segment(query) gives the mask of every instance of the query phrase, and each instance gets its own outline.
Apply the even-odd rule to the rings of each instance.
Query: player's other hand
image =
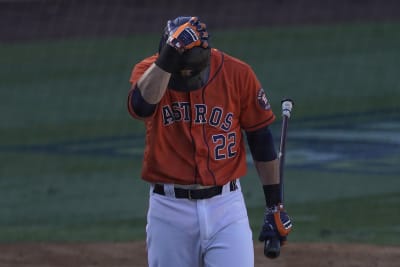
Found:
[[[264,223],[262,227],[261,231],[259,235],[259,241],[263,241],[270,240],[277,237],[280,241],[281,245],[285,243],[288,235],[292,228],[292,224],[290,219],[287,213],[286,213],[282,204],[271,207],[267,207],[264,216]]]
[[[197,46],[205,48],[209,47],[208,46],[208,33],[206,29],[206,25],[203,23],[201,23],[197,17],[191,17],[187,22],[181,25],[177,24],[173,21],[169,20],[167,24],[167,27],[169,35],[167,43],[181,53],[192,48]]]

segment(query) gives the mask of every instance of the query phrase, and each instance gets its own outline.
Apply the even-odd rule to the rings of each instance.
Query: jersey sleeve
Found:
[[[131,88],[128,93],[127,105],[129,114],[134,118],[137,119],[144,120],[145,118],[139,116],[134,110],[132,104],[132,100],[133,92],[136,88],[136,84],[140,78],[156,59],[156,56],[151,56],[136,64],[132,70],[131,75],[129,81],[131,84]]]
[[[254,72],[249,66],[247,71],[241,73],[245,76],[241,79],[243,83],[242,86],[240,102],[241,100],[241,109],[240,122],[241,126],[244,130],[249,132],[254,131],[271,124],[275,120],[275,116],[272,110],[268,99],[264,89],[261,85]]]
[[[129,80],[132,85],[135,85],[140,78],[144,73],[151,65],[151,64],[155,62],[157,56],[155,55],[152,56],[147,58],[136,64],[132,70],[131,75]]]

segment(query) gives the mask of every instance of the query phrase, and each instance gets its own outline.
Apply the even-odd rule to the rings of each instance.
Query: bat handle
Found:
[[[274,237],[270,239],[265,241],[264,250],[264,255],[269,258],[272,259],[279,257],[280,253],[280,240],[277,238],[279,237]]]

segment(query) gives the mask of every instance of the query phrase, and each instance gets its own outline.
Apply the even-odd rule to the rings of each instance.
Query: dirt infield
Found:
[[[33,244],[0,244],[0,267],[6,267],[84,267],[112,267],[116,266],[121,267],[143,267],[147,266],[145,245],[143,242],[133,242],[129,243],[109,243],[75,244],[51,244],[47,243]],[[308,244],[302,243],[288,244],[283,250],[280,258],[273,260],[266,259],[262,253],[263,246],[257,242],[255,249],[255,266],[284,267],[294,266],[315,267],[392,267],[399,266],[400,258],[400,247],[388,247],[376,246],[361,244]]]

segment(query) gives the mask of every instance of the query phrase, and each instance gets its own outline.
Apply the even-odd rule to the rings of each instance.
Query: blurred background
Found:
[[[285,178],[286,207],[294,222],[295,228],[289,239],[293,242],[356,242],[391,245],[400,245],[400,108],[400,2],[393,0],[257,0],[238,1],[208,0],[191,2],[172,0],[98,0],[47,0],[0,0],[0,242],[29,241],[120,241],[144,239],[148,186],[140,178],[144,138],[143,124],[130,118],[125,107],[131,69],[138,61],[156,52],[161,32],[167,20],[180,15],[195,15],[207,23],[213,46],[245,61],[251,65],[265,88],[278,119],[273,128],[278,148],[280,129],[280,100],[289,96],[296,102],[289,125]],[[264,203],[262,190],[250,159],[248,175],[241,180],[249,210],[251,225],[256,236],[261,224]]]

